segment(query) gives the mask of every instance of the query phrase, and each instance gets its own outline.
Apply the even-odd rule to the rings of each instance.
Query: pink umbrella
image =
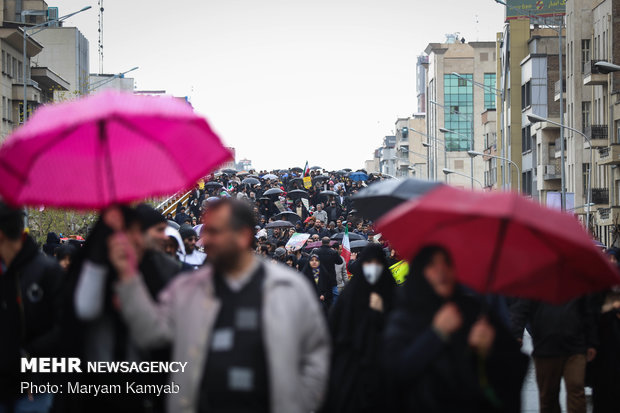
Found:
[[[190,105],[183,101],[172,97],[149,97],[116,92],[105,92],[82,99],[40,108],[26,124],[11,135],[0,149],[0,195],[12,205],[49,206],[82,209],[101,209],[113,204],[121,204],[143,199],[171,194],[192,185],[231,157],[230,151],[223,146],[219,138],[211,129],[205,119],[195,114]]]

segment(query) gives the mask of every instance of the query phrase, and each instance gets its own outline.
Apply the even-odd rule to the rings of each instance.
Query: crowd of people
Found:
[[[520,412],[521,390],[530,358],[520,351],[525,329],[531,334],[541,413],[558,413],[561,378],[566,381],[568,413],[586,413],[585,385],[593,388],[594,413],[620,411],[620,290],[612,290],[559,305],[512,298],[479,296],[457,282],[451,254],[439,245],[428,245],[410,258],[406,279],[391,268],[403,261],[373,229],[373,223],[355,211],[354,195],[381,176],[365,176],[363,180],[353,180],[348,170],[328,173],[289,170],[270,173],[217,173],[192,190],[187,200],[166,216],[147,204],[111,207],[103,212],[83,245],[60,245],[52,234],[42,251],[25,231],[22,212],[0,203],[0,372],[0,412],[404,412]],[[78,357],[84,361],[129,361],[170,360],[188,362],[186,371],[171,374],[59,375],[21,375],[20,357]],[[21,394],[19,384],[23,380],[56,382],[69,380],[96,385],[130,382],[152,384],[176,382],[179,392],[162,397],[144,394],[105,395]],[[607,250],[610,261],[618,262],[619,250]]]

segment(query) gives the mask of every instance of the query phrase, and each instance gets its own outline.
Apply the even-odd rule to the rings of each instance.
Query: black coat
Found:
[[[327,311],[331,306],[333,298],[333,293],[328,274],[325,268],[321,262],[319,269],[319,276],[318,281],[319,282],[315,281],[312,269],[308,262],[305,266],[301,272],[308,280],[314,287],[319,300],[321,295],[325,298],[322,302],[324,310]]]
[[[343,259],[335,250],[328,246],[321,246],[314,251],[319,257],[321,264],[325,269],[327,273],[329,280],[330,286],[337,286],[335,267],[337,264],[339,265],[343,263]]]
[[[0,402],[17,396],[19,391],[20,357],[27,355],[34,357],[52,357],[57,355],[58,342],[60,334],[59,325],[61,298],[59,293],[62,281],[62,271],[57,262],[39,251],[33,239],[27,236],[22,248],[6,270],[0,277]]]
[[[423,267],[415,261],[412,265],[410,276],[403,287],[395,309],[390,315],[384,336],[384,359],[392,380],[391,387],[394,392],[391,398],[395,403],[394,410],[400,412],[453,413],[520,412],[521,387],[529,359],[520,352],[519,345],[503,324],[487,313],[480,300],[466,295],[459,286],[450,301],[457,305],[463,319],[463,326],[446,341],[441,338],[432,327],[433,318],[446,301],[439,297],[423,275]],[[488,318],[496,333],[495,341],[489,355],[484,359],[468,346],[468,337],[472,326],[483,314]]]
[[[533,341],[533,356],[552,357],[580,354],[585,354],[588,347],[596,347],[598,341],[597,337],[595,312],[594,304],[589,297],[584,297],[562,305],[554,305],[526,300],[519,300],[513,304],[510,313],[513,334],[517,338],[521,338],[526,324],[530,324],[529,330]]]
[[[361,265],[352,266],[352,277],[330,313],[329,326],[332,338],[332,353],[331,370],[327,401],[323,412],[348,412],[352,413],[377,412],[385,410],[387,392],[386,383],[380,364],[380,352],[381,340],[386,319],[392,308],[396,284],[388,268],[386,259],[380,246],[371,244],[362,251],[358,263],[377,257],[384,265],[383,273],[375,285],[370,285],[363,274]],[[370,308],[370,296],[373,292],[379,294],[383,302],[383,313]]]

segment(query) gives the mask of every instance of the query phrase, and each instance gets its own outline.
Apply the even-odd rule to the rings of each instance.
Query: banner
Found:
[[[286,245],[285,248],[290,251],[296,251],[302,248],[303,246],[309,238],[311,234],[301,233],[294,233],[289,240]]]
[[[307,177],[303,177],[304,188],[309,189],[312,187],[312,178],[308,176]]]
[[[514,19],[528,16],[541,17],[561,16],[566,14],[566,0],[507,0],[506,13],[506,20]]]
[[[301,199],[302,203],[308,212],[310,212],[309,200],[305,198],[303,198]]]
[[[282,202],[278,200],[279,201],[275,201],[274,204],[278,209],[280,212],[284,212],[288,210],[283,206]]]

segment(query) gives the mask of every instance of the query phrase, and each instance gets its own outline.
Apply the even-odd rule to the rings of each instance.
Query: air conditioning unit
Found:
[[[544,168],[544,175],[555,175],[556,173],[556,166],[554,165],[545,165]]]

